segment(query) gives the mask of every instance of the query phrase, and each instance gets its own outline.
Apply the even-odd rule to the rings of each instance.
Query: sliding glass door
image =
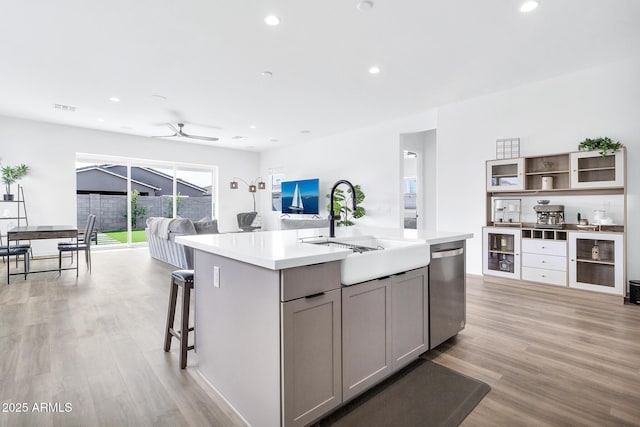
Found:
[[[215,192],[215,182],[216,170],[215,166],[196,165],[86,154],[78,154],[76,164],[77,190],[77,207],[78,225],[81,229],[90,213],[97,215],[97,232],[95,237],[98,245],[133,245],[146,243],[145,225],[149,217],[164,217],[168,218],[181,217],[196,220],[216,217]]]

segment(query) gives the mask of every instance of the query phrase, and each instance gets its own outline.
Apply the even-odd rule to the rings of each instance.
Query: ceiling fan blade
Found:
[[[179,135],[188,138],[201,140],[208,141],[218,141],[219,139],[220,138],[212,137],[208,137],[192,135],[187,134],[181,131],[180,133],[179,131]]]
[[[175,133],[171,135],[165,135],[151,136],[154,138],[164,138],[175,137],[179,135],[176,133]]]
[[[170,123],[166,123],[166,124],[175,134],[176,137],[179,134],[180,130],[172,124]]]

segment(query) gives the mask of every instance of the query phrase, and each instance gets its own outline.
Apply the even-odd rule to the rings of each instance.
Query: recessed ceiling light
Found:
[[[308,134],[312,131],[308,130],[301,130],[300,133],[304,134]]]
[[[368,0],[364,0],[357,3],[357,9],[361,11],[368,11],[372,9],[374,5],[373,1]]]
[[[261,72],[261,74],[263,77],[272,77],[273,73],[270,71],[265,71]]]
[[[231,139],[237,140],[245,138],[243,137],[245,136],[235,135],[237,136],[233,136]]]
[[[373,66],[369,68],[368,72],[371,74],[376,74],[380,73],[380,68],[377,66]]]
[[[534,10],[539,6],[539,2],[534,0],[535,1],[527,1],[521,5],[520,10],[521,12],[525,13],[530,12]]]
[[[274,138],[272,138],[268,141],[272,142],[276,143],[274,142],[279,142],[279,140]]]
[[[121,101],[120,98],[116,97],[111,97],[108,99],[112,102],[117,103]]]
[[[150,95],[154,98],[156,98],[162,100],[167,100],[167,97],[166,97],[162,95],[156,94],[152,94],[154,95]]]
[[[256,125],[250,125],[249,128],[252,129],[256,129]]]
[[[104,122],[106,120],[102,118],[100,118],[96,119],[100,122]]]
[[[121,129],[126,130],[133,130],[133,128],[129,126],[121,126]]]
[[[280,18],[277,16],[273,15],[269,15],[264,18],[264,21],[267,25],[272,26],[276,26],[280,24]]]

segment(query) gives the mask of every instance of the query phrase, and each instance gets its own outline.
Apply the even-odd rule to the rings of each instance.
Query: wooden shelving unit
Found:
[[[552,177],[554,182],[553,189],[562,190],[570,189],[570,163],[568,154],[553,155],[525,158],[525,175],[526,179],[525,186],[525,190],[542,190],[542,177]]]
[[[496,198],[537,197],[606,196],[623,195],[624,222],[620,224],[599,226],[598,230],[590,231],[578,230],[575,225],[569,224],[563,229],[534,228],[534,224],[519,224],[515,229],[524,247],[524,241],[554,241],[556,246],[562,243],[566,249],[556,247],[555,258],[546,259],[541,245],[528,245],[526,251],[521,248],[505,251],[492,247],[490,241],[483,241],[484,274],[565,286],[621,295],[625,295],[626,271],[626,253],[625,249],[626,229],[626,151],[623,147],[620,151],[603,156],[598,152],[576,152],[487,161],[486,225],[483,239],[489,239],[501,232],[507,233],[506,227],[496,227],[495,216],[493,203]],[[503,256],[514,256],[514,271],[509,273],[500,270],[498,263]],[[550,177],[553,181],[553,187],[543,189],[542,177]],[[594,259],[591,251],[597,242],[600,252],[598,259]],[[520,269],[515,261],[521,253],[523,258]],[[549,271],[548,264],[553,261],[555,272]],[[566,263],[567,268],[563,270],[561,263]],[[536,261],[543,265],[533,265]],[[564,256],[566,261],[559,262]]]

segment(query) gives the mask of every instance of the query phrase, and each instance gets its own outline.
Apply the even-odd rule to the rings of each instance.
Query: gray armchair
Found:
[[[239,228],[244,231],[253,231],[261,227],[252,226],[252,224],[255,219],[257,215],[257,212],[242,212],[237,214],[237,220]]]

